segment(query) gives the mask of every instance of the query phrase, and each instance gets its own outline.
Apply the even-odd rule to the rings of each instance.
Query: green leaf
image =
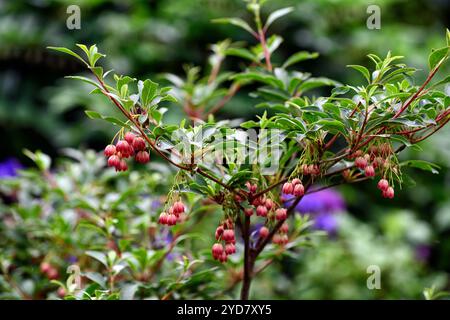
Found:
[[[284,129],[295,130],[305,133],[307,131],[304,122],[299,118],[292,117],[291,115],[285,114],[280,114],[275,117],[275,123],[278,124],[280,129]]]
[[[96,45],[92,45],[89,50],[89,60],[91,67],[95,67],[96,62],[101,58],[106,56],[103,54],[99,53],[97,48]]]
[[[440,166],[430,162],[422,160],[410,160],[400,163],[400,166],[407,166],[419,169],[430,172],[434,174],[438,174],[439,172]]]
[[[213,23],[230,24],[237,26],[245,30],[254,35],[257,33],[252,29],[248,23],[243,20],[239,18],[218,18],[220,19],[216,19],[212,20]]]
[[[239,81],[244,81],[248,82],[255,81],[261,82],[266,84],[280,89],[284,89],[284,84],[283,82],[272,75],[262,73],[254,72],[246,72],[244,73],[238,74],[232,77],[232,79]]]
[[[118,126],[126,128],[130,128],[130,126],[124,122],[114,117],[108,116],[103,116],[99,113],[95,111],[87,110],[85,112],[88,117],[92,119],[101,119]]]
[[[94,86],[100,89],[102,89],[100,85],[94,81],[88,78],[81,76],[66,76],[65,78],[69,79],[73,79],[82,81]]]
[[[311,78],[305,81],[299,86],[298,91],[299,92],[305,92],[312,89],[324,86],[336,86],[340,85],[340,83],[330,79],[322,77],[317,77],[319,78]]]
[[[429,66],[432,71],[442,60],[447,58],[449,50],[449,47],[444,47],[439,49],[433,50],[429,57]]]
[[[162,97],[159,102],[167,101],[168,102],[178,102],[178,101],[174,96],[170,95],[166,95]]]
[[[139,88],[142,105],[143,107],[147,107],[150,103],[155,97],[157,92],[158,84],[148,79],[143,82],[141,80],[138,85]]]
[[[122,86],[127,85],[130,83],[135,81],[137,79],[126,76],[119,76],[121,77],[116,76],[116,86],[118,91],[121,91]]]
[[[390,135],[390,138],[394,140],[398,141],[404,144],[405,146],[410,147],[412,146],[412,144],[405,136],[401,135]]]
[[[252,171],[248,170],[242,170],[233,175],[227,182],[228,185],[231,186],[235,186],[243,185],[252,175]]]
[[[348,65],[346,66],[354,69],[360,72],[368,82],[369,84],[370,82],[370,74],[369,70],[365,67],[360,65]]]
[[[106,282],[104,276],[97,272],[86,272],[82,274],[87,278],[101,286],[102,288],[106,288]]]
[[[243,128],[248,129],[252,128],[259,127],[259,123],[255,121],[251,120],[245,122],[240,125]]]
[[[101,114],[95,111],[87,110],[85,112],[88,117],[92,119],[101,119],[103,118]]]
[[[86,45],[82,44],[76,44],[79,48],[83,50],[88,58],[89,58],[90,54],[89,50]]]
[[[88,93],[90,94],[103,94],[103,93],[99,88],[95,88]]]
[[[317,124],[322,126],[321,130],[326,130],[331,132],[335,132],[337,131],[345,135],[347,132],[344,124],[338,120],[332,119],[319,119],[321,120],[317,121]]]
[[[258,88],[258,96],[262,96],[265,100],[270,101],[276,101],[283,102],[283,103],[288,100],[289,100],[289,96],[283,90],[268,88],[263,88]]]
[[[440,85],[449,83],[450,81],[450,75],[432,85],[430,88],[434,88]]]
[[[294,10],[294,8],[292,7],[289,7],[285,8],[279,9],[271,13],[268,17],[265,24],[264,29],[267,30],[272,23],[278,19],[288,14]]]
[[[121,127],[130,128],[130,126],[124,122],[116,118],[109,116],[107,117],[103,117],[103,121],[104,120],[113,124],[117,125]]]
[[[253,53],[246,49],[240,48],[230,48],[226,50],[225,51],[225,55],[231,56],[235,56],[250,60],[250,61],[259,62],[259,61],[258,57],[253,54]]]
[[[332,94],[333,96],[338,95],[343,95],[349,92],[350,90],[351,89],[347,86],[339,86],[337,87],[332,89]]]
[[[282,68],[286,68],[285,69],[290,66],[305,60],[311,59],[315,59],[320,55],[316,52],[313,52],[313,53],[305,51],[300,51],[289,57],[282,66]]]
[[[277,35],[272,35],[267,41],[267,45],[268,49],[271,54],[280,46],[283,41],[283,38]]]
[[[83,228],[92,230],[102,235],[102,236],[107,237],[108,235],[106,231],[91,222],[86,221],[82,221],[77,225],[76,229],[80,229]]]
[[[99,78],[102,79],[103,77],[103,68],[101,67],[90,67],[91,71]]]
[[[108,267],[107,259],[106,254],[102,253],[104,252],[96,251],[86,251],[86,255],[87,255],[102,263],[105,267]]]
[[[83,62],[83,63],[87,65],[86,61],[80,56],[71,50],[67,48],[63,47],[56,47],[48,46],[47,49],[53,50],[68,54],[78,59]]]
[[[45,171],[49,169],[51,165],[51,158],[47,155],[38,150],[34,153],[28,149],[24,149],[23,152],[26,156],[30,158],[38,167],[41,171]]]

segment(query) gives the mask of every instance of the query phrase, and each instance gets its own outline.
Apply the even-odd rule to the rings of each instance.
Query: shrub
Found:
[[[261,253],[268,247],[264,260],[304,244],[309,235],[304,228],[307,220],[297,219],[292,228],[286,228],[286,222],[304,195],[318,190],[310,187],[321,184],[321,189],[373,179],[385,198],[393,198],[405,175],[403,168],[410,166],[431,171],[438,169],[432,163],[414,160],[399,161],[398,154],[406,148],[419,148],[417,144],[440,130],[450,120],[449,97],[440,89],[450,78],[431,83],[449,54],[450,34],[447,30],[447,46],[432,51],[429,57],[429,73],[422,85],[414,85],[412,79],[416,70],[400,62],[401,58],[388,52],[384,58],[369,54],[372,66],[351,65],[363,78],[365,84],[341,84],[333,80],[294,70],[294,64],[318,57],[317,53],[297,52],[283,62],[273,61],[272,56],[283,41],[279,35],[268,36],[269,27],[279,18],[291,12],[291,7],[272,12],[264,22],[259,11],[264,1],[250,0],[247,7],[254,17],[253,26],[238,18],[218,19],[214,22],[232,24],[251,34],[257,41],[256,45],[248,46],[226,40],[213,46],[208,72],[202,76],[198,67],[188,68],[185,78],[170,74],[164,76],[173,84],[165,88],[150,80],[139,81],[129,76],[115,75],[111,81],[98,62],[103,56],[95,46],[78,45],[85,58],[69,49],[58,47],[51,48],[72,55],[92,71],[94,79],[78,76],[70,77],[90,83],[94,88],[91,94],[104,94],[124,116],[120,119],[86,110],[89,118],[106,120],[119,127],[112,146],[107,147],[108,164],[118,171],[127,171],[134,156],[136,162],[148,162],[155,154],[178,169],[159,220],[161,224],[172,226],[183,224],[193,215],[190,207],[184,206],[184,198],[191,193],[222,207],[222,214],[217,217],[216,242],[211,244],[212,257],[225,264],[234,254],[239,235],[243,242],[243,263],[241,299],[247,299],[256,264],[263,263]],[[234,121],[216,121],[214,114],[227,104],[232,104],[234,95],[244,87],[261,102],[255,106],[266,111],[256,119],[238,124]],[[167,109],[161,106],[168,102],[178,102],[188,117],[178,124],[168,124],[163,117]],[[241,58],[249,64],[239,72],[223,71],[223,60],[231,56]],[[260,237],[252,238],[251,222],[264,223]],[[331,94],[319,97],[309,94],[322,87],[331,87]],[[282,192],[293,197],[285,199]]]

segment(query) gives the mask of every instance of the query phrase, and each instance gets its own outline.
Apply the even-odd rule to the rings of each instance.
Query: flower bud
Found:
[[[115,155],[116,151],[116,147],[115,146],[110,144],[111,145],[107,145],[104,150],[104,155],[107,157],[112,157],[110,156]]]
[[[223,231],[222,239],[226,242],[231,242],[236,239],[235,238],[234,230],[228,229]]]
[[[222,263],[228,262],[226,261],[228,260],[227,255],[225,251],[223,252],[222,253],[220,257],[219,256],[219,261]]]
[[[212,254],[214,258],[215,259],[219,259],[222,255],[224,252],[224,250],[222,244],[218,243],[215,243],[212,247]]]
[[[283,245],[287,244],[289,240],[287,235],[285,234],[281,235],[280,236],[280,244]]]
[[[46,273],[53,267],[49,264],[51,263],[46,262],[42,262],[40,265],[40,270],[42,273]]]
[[[279,208],[278,210],[277,208],[275,215],[276,219],[280,221],[282,220],[286,220],[287,216],[287,210],[284,208]]]
[[[58,278],[59,277],[59,273],[57,269],[53,267],[52,267],[45,273],[47,274],[47,278],[50,280],[54,280]]]
[[[134,151],[131,146],[128,142],[124,140],[121,140],[117,142],[116,147],[116,151],[121,153],[122,156],[126,158],[130,157]]]
[[[271,199],[267,199],[265,202],[265,206],[269,212],[272,208],[274,208],[275,204],[274,203]]]
[[[121,159],[116,155],[113,155],[109,157],[107,163],[109,167],[117,167],[115,168],[119,167]]]
[[[282,243],[281,236],[280,234],[276,233],[272,238],[272,242],[276,244],[280,244]]]
[[[378,189],[380,189],[382,191],[386,191],[389,187],[389,182],[385,179],[380,179],[377,185]]]
[[[269,234],[269,229],[266,227],[264,226],[260,228],[259,232],[259,236],[262,238],[266,238]]]
[[[285,183],[284,184],[282,188],[282,193],[287,194],[292,194],[294,188],[292,183],[287,182]]]
[[[367,159],[366,159],[363,157],[357,157],[355,160],[355,166],[361,169],[365,169],[365,168],[367,165]]]
[[[253,208],[246,208],[244,211],[245,215],[249,217],[253,215],[254,211]]]
[[[133,141],[132,143],[132,147],[137,151],[141,151],[145,150],[146,146],[145,140],[144,139],[140,137],[136,137]]]
[[[179,214],[185,212],[185,207],[182,201],[178,201],[173,204],[173,208],[174,214],[178,215]]]
[[[168,216],[166,212],[162,212],[159,217],[158,223],[163,225],[167,225],[168,223]]]
[[[395,198],[394,197],[394,189],[392,187],[388,187],[387,190],[382,192],[383,197],[391,199]]]
[[[123,159],[122,159],[119,164],[120,165],[116,166],[116,171],[126,171],[128,170],[128,166],[125,160]]]
[[[229,243],[225,245],[225,251],[227,255],[234,254],[236,252],[235,245],[231,243]]]
[[[372,165],[368,165],[364,170],[366,176],[369,177],[374,177],[375,175],[375,170],[373,166]]]
[[[294,186],[293,194],[294,196],[299,197],[304,195],[304,186],[302,184],[298,184]]]
[[[224,230],[223,226],[218,226],[215,232],[215,236],[216,240],[219,240],[222,235],[224,231]]]
[[[257,185],[255,184],[251,184],[248,180],[246,183],[246,186],[250,193],[255,193],[257,190]]]
[[[287,233],[289,228],[288,224],[285,222],[284,222],[280,228],[279,231],[282,233]]]
[[[64,287],[59,287],[57,291],[57,296],[62,299],[63,298],[65,297],[66,293],[66,291]]]
[[[127,132],[124,137],[125,141],[129,142],[127,143],[131,145],[136,137],[135,136],[133,133],[129,132]]]
[[[150,156],[148,152],[146,151],[140,151],[136,153],[135,160],[139,163],[144,164],[149,162],[150,158]]]
[[[257,216],[266,217],[268,211],[266,207],[262,205],[259,205],[256,210],[256,212]]]
[[[309,168],[310,174],[313,175],[319,175],[320,173],[320,171],[319,166],[314,164],[315,165],[310,165]]]
[[[301,167],[302,172],[304,175],[308,175],[310,174],[309,167],[307,164],[303,164]]]

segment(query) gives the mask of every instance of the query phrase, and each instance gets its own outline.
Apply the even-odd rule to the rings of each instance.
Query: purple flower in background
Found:
[[[153,200],[151,203],[151,209],[155,211],[159,209],[160,208],[162,204],[160,200]]]
[[[429,245],[425,244],[418,244],[415,249],[415,253],[416,259],[422,262],[426,262],[429,258],[431,254],[431,248]]]
[[[153,245],[153,248],[159,250],[164,248],[168,248],[170,246],[174,239],[172,232],[168,229],[166,228],[162,228],[164,229],[160,229],[160,231],[158,235],[156,235],[152,245]],[[172,261],[177,260],[182,258],[182,254],[180,253],[171,251],[166,257],[167,261]]]
[[[320,213],[316,215],[315,215],[314,219],[315,219],[314,227],[319,230],[323,230],[328,232],[331,236],[332,235],[336,234],[338,227],[338,222],[335,215],[331,213]]]
[[[78,259],[76,256],[72,255],[71,255],[67,257],[66,260],[68,263],[73,264],[77,263]]]
[[[157,249],[161,249],[168,246],[172,242],[173,238],[173,236],[169,229],[164,228],[166,229],[161,229],[161,231],[156,235],[153,243],[153,247]]]
[[[305,195],[298,205],[296,206],[296,210],[301,214],[311,214],[315,222],[314,227],[317,229],[326,231],[330,234],[336,234],[338,227],[338,222],[335,215],[336,214],[346,209],[344,198],[336,190],[329,189],[319,191],[310,193]],[[293,196],[283,195],[286,200],[293,198]]]
[[[314,192],[310,194],[306,194],[297,206],[296,210],[301,213],[319,214],[320,213],[332,213],[339,212],[345,209],[345,204],[344,200],[340,194],[336,191],[331,189],[325,189],[325,190]]]
[[[257,223],[250,226],[250,235],[251,243],[255,248],[258,238],[259,240],[259,230],[266,224],[262,223]],[[242,243],[243,242],[241,237],[239,237],[239,239]]]
[[[13,158],[9,158],[0,163],[0,178],[8,178],[17,176],[17,172],[18,170],[23,168],[23,167],[17,159]]]

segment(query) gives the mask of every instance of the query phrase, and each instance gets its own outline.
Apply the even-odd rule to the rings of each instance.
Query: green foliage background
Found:
[[[210,24],[211,19],[227,16],[246,16],[240,0],[194,0],[130,1],[86,0],[76,2],[81,8],[81,30],[67,30],[66,25],[68,0],[41,0],[37,1],[7,1],[0,5],[0,132],[2,139],[0,158],[15,156],[28,166],[34,165],[21,153],[23,148],[42,150],[53,158],[61,155],[60,150],[64,147],[101,149],[112,137],[114,128],[100,122],[93,122],[84,115],[83,109],[102,111],[109,110],[110,104],[101,97],[86,95],[86,87],[80,83],[62,79],[66,75],[81,72],[83,68],[71,59],[45,50],[48,45],[73,47],[75,43],[97,44],[117,73],[129,74],[141,78],[155,78],[162,72],[182,73],[184,63],[205,66],[209,45],[226,37],[251,42],[251,38],[233,27]],[[341,231],[337,239],[320,239],[316,249],[294,257],[285,257],[263,273],[253,289],[258,298],[421,298],[423,288],[435,284],[442,289],[449,286],[446,275],[450,270],[450,187],[448,169],[450,158],[449,131],[448,127],[424,144],[414,157],[438,163],[442,168],[440,175],[418,172],[411,172],[417,183],[413,189],[405,185],[393,202],[381,199],[370,181],[360,186],[340,188],[347,201],[349,213],[340,215]],[[384,56],[389,49],[396,55],[405,55],[407,64],[426,70],[428,49],[441,46],[445,28],[450,26],[450,2],[442,0],[425,1],[389,0],[370,1],[360,0],[281,0],[269,2],[267,8],[294,5],[294,12],[273,25],[274,32],[283,35],[285,44],[273,59],[286,58],[290,53],[302,50],[319,51],[321,58],[301,65],[303,70],[342,81],[359,82],[359,74],[344,66],[350,64],[367,64],[366,55],[372,52]],[[244,90],[219,114],[219,118],[254,117],[254,101]],[[380,265],[387,272],[382,291],[368,291],[365,285],[367,263]],[[367,8],[371,3],[381,6],[382,30],[368,30],[366,26]],[[19,244],[14,236],[12,242],[2,239],[1,253],[25,251],[30,244]],[[424,263],[414,257],[418,244],[431,248],[431,255]],[[175,104],[168,115],[175,122],[184,115]],[[202,297],[194,290],[180,291],[179,297]],[[228,281],[223,270],[213,275],[218,284]],[[237,60],[230,59],[227,63],[231,68],[239,69]],[[213,230],[214,221],[206,220],[204,228]],[[6,234],[8,228],[3,220],[0,234]],[[60,227],[50,224],[42,227],[57,231]],[[1,209],[3,214],[11,210],[6,202]],[[441,76],[449,73],[448,65]],[[30,212],[24,215],[34,221]],[[72,163],[58,169],[64,171]]]

